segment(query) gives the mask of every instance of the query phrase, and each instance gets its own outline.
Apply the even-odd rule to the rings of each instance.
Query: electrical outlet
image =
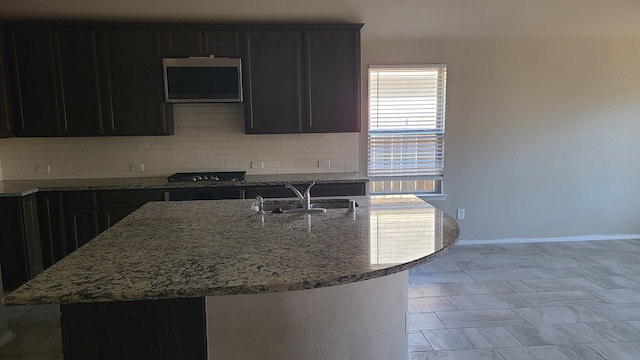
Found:
[[[465,210],[464,208],[461,208],[457,209],[457,218],[458,220],[462,220],[465,219]]]
[[[321,168],[329,168],[331,167],[331,163],[330,160],[322,160],[318,161],[318,167]]]
[[[50,174],[50,166],[48,165],[45,165],[41,166],[37,166],[36,169],[36,173],[41,174]]]
[[[133,172],[143,172],[144,170],[144,164],[131,164],[130,167],[130,171]]]
[[[264,162],[260,161],[258,162],[251,162],[251,168],[254,169],[263,169],[264,167]]]

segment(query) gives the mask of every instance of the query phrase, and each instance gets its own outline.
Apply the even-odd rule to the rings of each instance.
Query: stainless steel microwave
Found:
[[[237,58],[193,57],[189,58],[163,58],[165,102],[172,103],[193,103],[242,102],[242,68],[241,59]]]

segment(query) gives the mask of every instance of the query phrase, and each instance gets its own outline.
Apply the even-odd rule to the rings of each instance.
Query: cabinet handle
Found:
[[[78,249],[79,247],[79,240],[77,222],[77,217],[76,215],[72,215],[73,222],[74,236],[75,244],[75,248]]]
[[[110,130],[113,131],[115,130],[115,121],[113,111],[112,88],[110,78],[111,80],[110,70],[109,55],[109,51],[108,38],[106,33],[102,34],[104,42],[103,44],[105,68],[106,75],[105,78],[106,93],[108,94],[108,110],[110,114],[109,119]]]
[[[307,33],[307,38],[305,42],[306,46],[306,58],[308,62],[306,69],[307,86],[306,88],[307,92],[306,97],[307,95],[307,110],[309,125],[309,129],[313,129],[313,122],[312,100],[312,95],[311,72],[311,50],[310,37]]]
[[[13,52],[12,60],[14,65],[17,90],[17,99],[19,103],[19,109],[21,130],[26,132],[26,128],[24,116],[24,106],[22,96],[22,89],[20,85],[20,73],[18,63],[17,48],[16,44],[17,42],[15,33],[11,32],[11,40],[12,38],[11,44]]]
[[[62,66],[62,62],[60,46],[60,41],[59,34],[55,33],[56,56],[58,62],[59,88],[58,90],[60,94],[61,100],[63,123],[64,128],[65,132],[68,131],[68,127],[66,106],[63,77]]]

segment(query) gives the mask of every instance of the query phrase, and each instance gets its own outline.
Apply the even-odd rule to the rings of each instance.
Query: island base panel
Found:
[[[61,304],[64,360],[107,360],[176,359],[203,360],[207,359],[204,298],[189,298],[185,299],[153,300],[100,303]]]
[[[409,358],[406,325],[406,314],[408,306],[408,271],[361,282],[308,290],[248,295],[216,296],[206,298],[209,360],[251,359],[272,360],[290,359],[303,360],[350,359],[359,360],[405,360]]]

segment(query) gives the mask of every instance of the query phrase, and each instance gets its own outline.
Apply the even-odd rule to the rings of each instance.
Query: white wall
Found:
[[[433,203],[453,215],[457,208],[466,208],[466,219],[460,221],[462,239],[538,238],[601,234],[640,234],[640,223],[636,220],[640,212],[640,143],[637,138],[640,131],[640,66],[640,38],[572,38],[562,39],[450,39],[363,43],[364,63],[448,63],[448,88],[445,147],[445,201]]]

